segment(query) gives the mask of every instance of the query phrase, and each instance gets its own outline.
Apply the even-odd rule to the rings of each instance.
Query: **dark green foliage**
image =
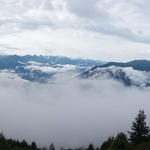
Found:
[[[36,143],[34,142],[32,142],[31,147],[33,150],[36,150],[37,148]]]
[[[126,135],[123,133],[119,133],[115,138],[113,137],[109,137],[108,140],[103,143],[100,149],[101,150],[126,150],[126,149],[128,145],[128,141]]]
[[[130,136],[130,141],[134,144],[138,144],[145,141],[148,136],[149,132],[150,131],[148,126],[147,125],[145,121],[146,117],[146,116],[143,110],[140,110],[136,118],[135,117],[135,121],[132,123],[131,132],[129,132]]]
[[[135,144],[133,145],[134,144],[129,144],[127,148],[127,150],[150,150],[150,140],[149,142],[139,144]]]
[[[123,133],[119,133],[114,140],[112,144],[112,150],[125,150],[127,148],[128,142],[126,135]]]
[[[96,149],[96,150],[100,150],[98,146]]]
[[[53,143],[51,143],[49,147],[49,150],[55,150],[55,147]]]
[[[48,150],[46,149],[48,148],[44,147],[40,150]]]
[[[14,140],[10,139],[6,139],[4,135],[2,134],[4,133],[0,133],[0,150],[40,150],[40,149],[36,147],[36,143],[34,142],[33,141],[31,145],[30,145],[24,140],[21,142]]]
[[[94,145],[93,144],[89,144],[88,148],[85,150],[95,150]]]
[[[26,141],[24,139],[20,144],[21,146],[27,148],[27,146],[28,146]]]
[[[6,140],[6,139],[4,135],[2,134],[4,133],[0,133],[0,149],[6,149],[7,147],[6,143],[7,145]]]
[[[114,137],[109,137],[107,141],[106,141],[101,145],[100,150],[106,150],[111,147],[112,147],[112,145],[114,141]]]

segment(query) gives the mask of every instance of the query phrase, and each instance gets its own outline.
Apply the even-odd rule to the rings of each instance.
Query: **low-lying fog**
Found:
[[[121,84],[112,80],[79,80],[81,79],[68,80],[61,78],[56,80],[54,84],[46,84],[28,83],[19,78],[9,79],[12,77],[6,73],[0,73],[0,130],[9,138],[13,138],[21,140],[24,139],[29,142],[36,141],[39,146],[48,146],[52,142],[59,147],[61,146],[66,147],[70,147],[85,146],[90,143],[96,144],[100,145],[108,136],[115,135],[120,131],[127,132],[130,128],[131,124],[139,109],[144,109],[147,115],[147,121],[150,126],[150,89],[140,89],[133,87],[125,87]]]

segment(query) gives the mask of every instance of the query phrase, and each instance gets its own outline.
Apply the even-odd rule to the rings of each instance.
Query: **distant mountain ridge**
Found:
[[[111,78],[116,80],[117,81],[121,82],[127,86],[140,86],[145,87],[150,86],[150,61],[146,60],[136,60],[125,63],[119,62],[112,62],[106,63],[102,61],[98,61],[87,59],[74,59],[66,57],[54,56],[45,56],[39,55],[41,56],[31,55],[20,56],[16,55],[10,55],[6,56],[0,56],[0,73],[4,71],[7,71],[15,74],[19,77],[25,80],[44,83],[50,80],[53,80],[57,74],[60,77],[65,74],[65,75],[70,76],[70,75],[77,76],[80,74],[81,78],[83,78],[90,79],[88,78],[97,79],[103,77],[111,79]]]
[[[128,86],[134,85],[135,86],[150,86],[150,61],[144,60],[135,60],[126,63],[110,62],[100,66],[96,66],[83,73],[81,76],[81,78],[98,78],[102,77],[111,78],[121,82]]]
[[[6,56],[0,57],[0,69],[5,69],[6,67],[11,68],[13,68],[13,65],[19,65],[19,62],[18,61],[24,62],[24,63],[28,61],[33,61],[41,63],[48,63],[52,65],[55,64],[70,64],[74,65],[89,66],[94,66],[101,65],[105,63],[104,61],[99,61],[88,59],[75,59],[67,57],[53,56],[47,56],[39,55],[41,56],[33,55],[27,55],[23,56],[13,55],[10,55]]]
[[[91,67],[104,64],[104,62],[102,61],[98,61],[87,59],[73,59],[68,57],[52,56],[45,56],[39,55],[41,56],[33,55],[34,56],[30,55],[21,56],[15,55],[9,55],[7,56],[1,56],[0,59],[0,70],[9,70],[13,71],[17,74],[23,79],[31,81],[36,81],[43,82],[49,79],[57,73],[65,72],[69,71],[81,73],[86,71],[87,70]]]
[[[110,62],[100,66],[95,66],[93,69],[97,67],[102,67],[100,68],[113,66],[122,67],[131,67],[136,70],[145,71],[150,71],[150,61],[146,60],[133,60],[135,61],[126,62],[128,63],[114,62]]]

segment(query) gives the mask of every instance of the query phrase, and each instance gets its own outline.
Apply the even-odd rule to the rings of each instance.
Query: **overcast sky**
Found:
[[[18,54],[22,55],[27,54],[59,55],[63,56],[87,58],[97,59],[109,61],[126,61],[136,59],[150,59],[150,21],[149,17],[150,11],[149,7],[150,5],[150,0],[0,0],[0,54]]]

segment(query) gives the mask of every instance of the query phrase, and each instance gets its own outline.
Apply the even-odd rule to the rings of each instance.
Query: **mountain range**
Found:
[[[46,82],[48,78],[49,79],[52,78],[54,75],[62,73],[70,73],[70,72],[75,74],[84,72],[90,68],[97,65],[101,65],[105,63],[102,61],[98,61],[87,59],[74,59],[66,57],[52,56],[45,56],[39,55],[41,56],[33,55],[35,56],[27,55],[23,56],[13,55],[9,55],[7,56],[0,56],[0,70],[1,72],[5,70],[13,72],[23,79],[30,81]]]
[[[123,83],[124,85],[129,86],[136,86],[145,87],[150,86],[150,61],[144,60],[135,60],[126,63],[110,62],[100,66],[96,66],[83,73],[81,76],[83,78],[93,79],[104,78],[114,79],[118,81]]]
[[[127,86],[149,87],[150,85],[150,61],[146,60],[136,60],[125,63],[119,62],[109,62],[107,63],[103,61],[94,60],[86,59],[73,59],[68,57],[52,56],[47,56],[27,55],[23,56],[13,55],[7,55],[5,56],[0,56],[0,73],[4,72],[5,71],[10,72],[15,74],[19,77],[25,80],[35,82],[39,82],[44,83],[51,79],[51,80],[57,75],[63,75],[81,77],[81,79],[97,79],[95,80],[102,79],[112,79],[120,82]]]

